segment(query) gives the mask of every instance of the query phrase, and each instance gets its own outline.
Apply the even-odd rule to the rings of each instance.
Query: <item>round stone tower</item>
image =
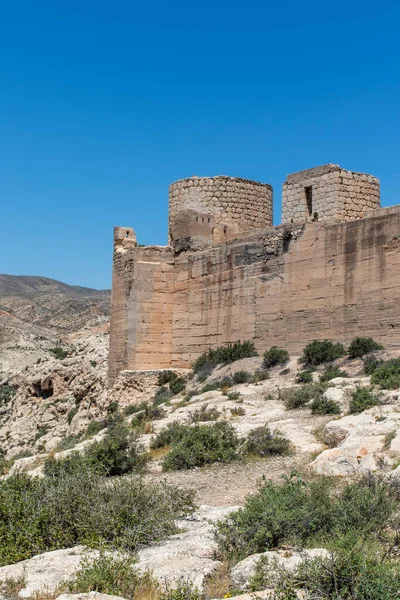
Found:
[[[170,243],[181,245],[182,249],[200,249],[204,246],[231,238],[238,234],[261,228],[272,226],[272,188],[269,184],[265,184],[243,179],[223,176],[207,178],[194,177],[177,181],[170,185],[169,192],[169,235]]]

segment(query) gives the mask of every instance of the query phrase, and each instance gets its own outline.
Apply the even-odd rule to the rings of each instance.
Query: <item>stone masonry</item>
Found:
[[[115,227],[109,370],[109,381],[111,386],[120,370],[147,370],[171,368],[188,368],[196,357],[207,349],[238,340],[253,339],[260,353],[275,344],[297,354],[312,339],[332,339],[347,343],[356,336],[371,336],[388,346],[400,346],[400,313],[398,305],[400,278],[400,207],[379,209],[379,182],[375,177],[345,171],[336,165],[327,165],[288,176],[283,188],[283,225],[272,227],[272,189],[269,185],[224,177],[186,179],[170,186],[169,246],[138,247],[132,228]],[[312,216],[306,201],[312,201]]]
[[[313,221],[339,222],[362,218],[368,210],[380,208],[380,187],[379,180],[371,175],[346,171],[334,163],[288,175],[283,185],[282,200],[282,223]]]

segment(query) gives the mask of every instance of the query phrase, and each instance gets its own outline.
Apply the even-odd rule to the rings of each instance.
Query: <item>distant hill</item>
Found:
[[[0,274],[0,315],[4,318],[21,321],[30,325],[36,325],[62,333],[68,333],[109,319],[111,290],[98,290],[76,286],[71,286],[61,282],[40,276],[19,276]]]

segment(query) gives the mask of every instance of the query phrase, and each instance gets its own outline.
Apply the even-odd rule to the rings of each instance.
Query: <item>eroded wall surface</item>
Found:
[[[388,346],[400,346],[400,313],[398,300],[400,285],[400,206],[372,212],[367,218],[334,224],[312,223],[272,227],[241,235],[234,240],[197,252],[184,252],[174,255],[171,248],[131,248],[122,257],[115,253],[111,337],[110,370],[111,381],[119,369],[153,369],[171,367],[188,367],[197,356],[209,348],[231,341],[253,339],[260,353],[275,344],[297,354],[312,339],[331,339],[347,343],[356,336],[370,336]]]

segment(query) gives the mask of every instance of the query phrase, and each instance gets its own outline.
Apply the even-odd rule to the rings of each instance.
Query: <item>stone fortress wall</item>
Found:
[[[316,220],[330,222],[347,221],[363,217],[368,210],[379,208],[380,204],[380,184],[378,179],[371,175],[347,171],[335,164],[329,164],[289,175],[283,185],[282,196],[282,223]]]
[[[260,353],[275,343],[297,354],[311,339],[330,339],[348,342],[357,335],[371,336],[389,346],[400,346],[400,312],[398,304],[400,277],[400,206],[379,210],[379,181],[372,176],[352,173],[333,164],[290,175],[283,186],[283,225],[272,227],[272,189],[268,185],[221,177],[183,180],[172,185],[170,191],[170,242],[168,246],[138,247],[133,229],[120,227],[115,228],[109,377],[111,385],[120,370],[145,370],[189,367],[196,357],[209,348],[240,339],[253,339]],[[304,213],[305,188],[312,186],[313,212],[318,212],[318,220]],[[215,194],[222,181],[239,184],[236,195],[227,196]],[[238,205],[245,214],[243,220],[235,209],[236,196],[240,199]],[[257,211],[243,194],[252,192]],[[220,240],[220,225],[232,228]]]

